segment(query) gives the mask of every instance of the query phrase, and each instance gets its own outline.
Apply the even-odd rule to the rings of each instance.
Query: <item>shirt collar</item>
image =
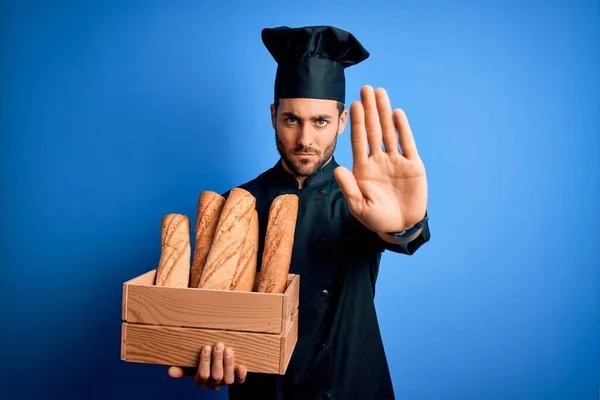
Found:
[[[335,178],[333,172],[339,165],[332,155],[332,159],[324,166],[307,179],[305,187],[313,187]],[[296,188],[298,187],[298,182],[290,173],[286,171],[282,164],[283,162],[281,158],[280,158],[272,169],[276,178],[282,183]]]

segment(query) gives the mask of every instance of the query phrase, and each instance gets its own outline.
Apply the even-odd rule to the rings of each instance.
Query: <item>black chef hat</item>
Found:
[[[331,26],[312,26],[297,28],[281,27],[262,29],[262,39],[265,46],[278,64],[274,90],[275,99],[284,98],[304,98],[329,99],[345,102],[345,68],[359,63],[368,58],[370,54],[351,33]]]

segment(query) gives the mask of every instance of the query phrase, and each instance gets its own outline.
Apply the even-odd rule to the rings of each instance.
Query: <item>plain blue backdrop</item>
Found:
[[[197,197],[204,189],[222,192],[251,179],[274,164],[277,158],[269,116],[275,64],[259,38],[262,27],[330,24],[352,31],[371,53],[371,59],[347,71],[347,104],[358,99],[362,84],[386,87],[394,106],[405,109],[428,173],[432,240],[411,257],[387,253],[383,255],[376,302],[397,397],[408,400],[451,399],[597,399],[600,373],[600,213],[600,6],[598,1],[421,1],[367,2],[286,1],[230,2],[3,1],[1,30],[2,238],[0,283],[2,364],[0,399],[58,398],[103,399],[137,398],[224,399],[226,391],[201,393],[190,380],[170,380],[166,367],[127,363],[120,361],[121,283],[158,265],[161,216],[175,211],[195,218]],[[336,154],[339,163],[351,167],[349,127],[341,137]]]

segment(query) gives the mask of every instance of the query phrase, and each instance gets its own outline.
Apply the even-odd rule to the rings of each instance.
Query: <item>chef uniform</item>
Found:
[[[260,235],[258,254],[258,270],[262,256],[270,205],[276,196],[292,193],[300,197],[290,272],[300,275],[299,324],[298,342],[285,375],[248,373],[246,383],[229,385],[229,400],[309,400],[324,399],[365,400],[387,400],[395,398],[374,304],[375,289],[381,255],[384,250],[410,255],[431,238],[426,218],[422,223],[423,229],[419,236],[408,244],[392,244],[383,240],[353,217],[333,173],[338,163],[333,159],[308,179],[301,190],[297,180],[285,170],[280,159],[269,169],[254,179],[239,186],[249,191],[256,198]],[[344,68],[366,59],[369,54],[350,33],[331,27],[314,27],[294,28],[263,29],[263,41],[278,63],[274,98],[320,98],[344,101],[345,92]]]

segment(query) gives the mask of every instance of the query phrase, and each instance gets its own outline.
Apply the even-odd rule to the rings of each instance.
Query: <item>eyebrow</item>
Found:
[[[313,120],[331,120],[333,116],[326,114],[320,114],[311,118]],[[295,118],[301,121],[303,120],[303,119],[293,112],[285,111],[287,112],[282,112],[282,116]]]

